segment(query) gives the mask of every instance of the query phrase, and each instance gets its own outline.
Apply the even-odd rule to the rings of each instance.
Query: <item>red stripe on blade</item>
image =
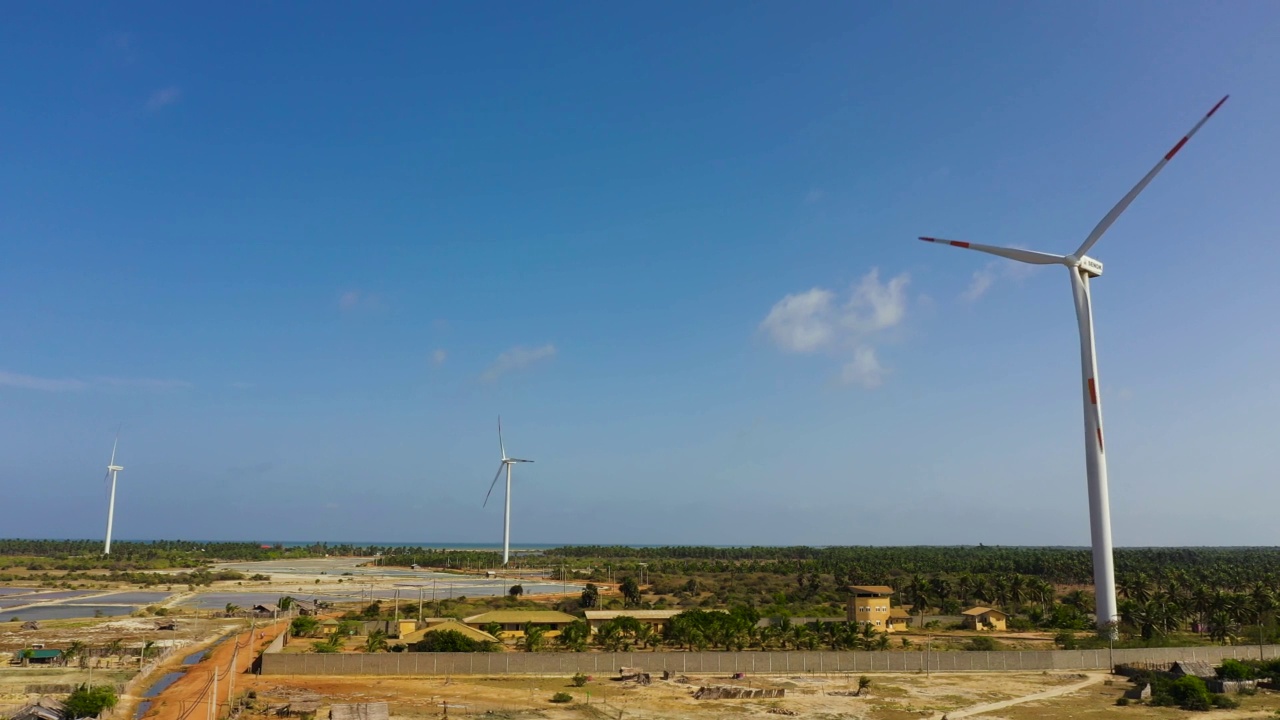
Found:
[[[1092,404],[1097,405],[1098,401],[1096,387],[1095,382],[1093,378],[1088,378],[1088,387],[1091,399]]]
[[[971,243],[961,241],[949,241],[949,245],[964,248],[969,248]]]
[[[1176,153],[1189,141],[1189,137],[1183,137],[1168,153],[1164,158],[1166,161],[1171,160]]]
[[[1222,98],[1209,112],[1206,117],[1211,117],[1226,101],[1230,97],[1227,95]]]
[[[1099,444],[1099,448],[1100,452],[1104,451],[1102,435],[1100,427],[1097,431],[1097,436]]]

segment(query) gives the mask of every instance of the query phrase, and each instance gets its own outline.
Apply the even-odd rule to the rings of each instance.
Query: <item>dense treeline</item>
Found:
[[[114,541],[110,556],[102,555],[102,540],[46,540],[0,539],[0,568],[29,566],[33,570],[80,571],[94,569],[108,569],[122,572],[136,570],[197,567],[212,561],[254,561],[334,555],[357,555],[374,554],[369,549],[350,545],[330,545],[320,544],[287,547],[278,543],[264,548],[261,543],[247,542],[150,541],[146,542]]]

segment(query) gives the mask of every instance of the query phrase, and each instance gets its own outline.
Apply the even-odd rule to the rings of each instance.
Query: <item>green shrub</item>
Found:
[[[573,696],[565,692],[556,692],[549,701],[555,703],[567,703],[572,702]]]
[[[1115,704],[1118,706],[1128,706],[1131,702],[1129,698],[1121,696],[1123,697],[1118,698]]]
[[[1256,674],[1254,668],[1239,661],[1234,659],[1224,659],[1220,667],[1216,668],[1216,673],[1219,678],[1226,680],[1249,680],[1254,678]]]
[[[990,637],[981,636],[973,638],[967,642],[964,649],[972,651],[993,651],[1001,649],[1002,645]]]
[[[1209,710],[1211,706],[1211,698],[1207,686],[1200,678],[1192,676],[1184,676],[1170,683],[1168,687],[1168,693],[1180,708],[1187,710]]]
[[[1240,707],[1240,701],[1223,694],[1212,694],[1210,700],[1213,707],[1220,709],[1234,709]]]
[[[64,702],[67,717],[73,719],[95,717],[116,705],[118,700],[114,689],[109,686],[89,686],[82,684],[72,692]]]
[[[588,680],[587,676],[584,674],[579,672],[572,676],[571,681],[574,687],[581,687],[585,686]]]
[[[291,634],[295,637],[307,637],[312,636],[320,629],[320,621],[312,616],[298,616],[291,621],[290,630]]]

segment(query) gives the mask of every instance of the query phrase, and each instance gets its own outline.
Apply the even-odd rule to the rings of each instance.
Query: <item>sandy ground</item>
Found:
[[[681,682],[656,680],[649,687],[594,677],[585,687],[573,687],[567,677],[414,678],[386,677],[255,677],[246,682],[265,701],[285,701],[309,690],[321,694],[326,705],[336,702],[388,701],[395,718],[440,717],[445,701],[450,707],[449,716],[492,715],[500,717],[537,717],[551,720],[614,717],[639,718],[742,718],[784,715],[817,718],[920,719],[964,708],[1046,692],[1070,692],[1083,682],[1080,675],[1025,674],[967,675],[872,674],[873,685],[861,696],[855,696],[858,676],[755,676],[742,680],[694,675]],[[700,685],[726,685],[761,688],[786,688],[786,697],[775,700],[694,700],[693,693]],[[573,702],[561,706],[550,702],[551,695],[562,691],[573,695]]]
[[[187,668],[181,677],[152,700],[152,705],[145,717],[157,720],[176,720],[189,717],[202,718],[212,693],[215,668],[218,674],[216,701],[224,714],[230,698],[243,692],[242,679],[252,677],[246,674],[257,656],[287,625],[286,620],[268,625],[261,625],[218,641],[202,661]],[[137,691],[123,698],[114,716],[120,718],[131,718],[143,692],[167,673],[182,670],[181,655],[177,655],[151,673],[143,681],[136,683]],[[193,652],[200,646],[192,646]]]

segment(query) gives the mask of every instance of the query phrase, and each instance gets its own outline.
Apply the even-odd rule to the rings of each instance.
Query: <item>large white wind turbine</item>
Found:
[[[113,443],[113,449],[104,481],[110,477],[110,493],[104,549],[104,554],[109,555],[111,546],[114,510],[118,472],[122,471],[124,468],[115,464],[115,459],[118,442],[118,433],[116,439]]]
[[[1114,574],[1106,463],[1104,447],[1089,280],[1102,274],[1103,264],[1085,255],[1138,195],[1201,127],[1227,101],[1225,96],[1108,212],[1073,254],[1064,256],[1012,248],[997,247],[926,237],[921,240],[975,250],[1026,263],[1043,265],[1060,264],[1068,267],[1080,334],[1085,428],[1086,459],[1096,602],[1096,621],[1100,630],[1114,632],[1112,624],[1118,619]]]
[[[498,431],[500,443],[501,459],[500,465],[482,506],[487,506],[487,502],[499,478],[505,470],[506,476],[506,484],[504,518],[503,545],[503,565],[508,564],[510,548],[509,540],[510,536],[511,488],[512,466],[517,463],[531,463],[533,460],[511,458],[506,455],[502,437],[501,421],[499,416],[498,423]]]

